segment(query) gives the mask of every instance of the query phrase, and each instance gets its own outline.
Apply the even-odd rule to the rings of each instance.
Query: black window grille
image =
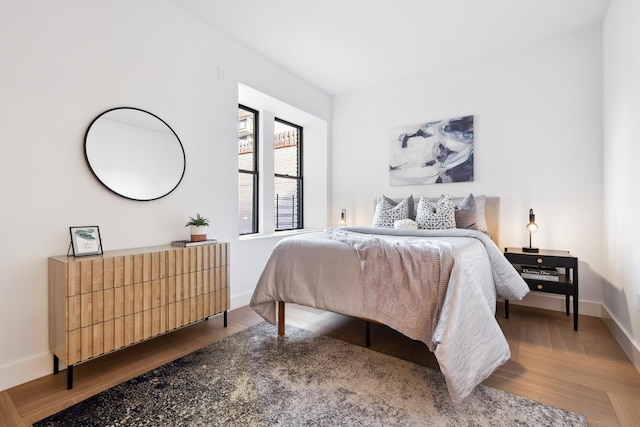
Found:
[[[279,231],[303,228],[302,208],[303,196],[302,152],[303,134],[303,128],[292,123],[276,118],[274,136],[274,167],[275,177],[274,181],[275,203],[275,230]]]

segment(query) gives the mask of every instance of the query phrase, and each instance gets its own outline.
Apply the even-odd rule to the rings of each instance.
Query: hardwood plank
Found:
[[[25,426],[27,425],[22,419],[16,409],[11,398],[7,392],[3,391],[4,392],[0,392],[0,426]]]
[[[609,398],[611,401],[616,414],[620,420],[622,425],[638,425],[640,418],[640,394],[636,394],[635,396],[624,396],[613,393],[609,393]]]

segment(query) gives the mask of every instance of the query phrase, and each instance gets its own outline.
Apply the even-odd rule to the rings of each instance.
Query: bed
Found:
[[[508,344],[495,318],[496,297],[520,300],[530,289],[508,262],[489,235],[495,232],[499,199],[487,197],[485,211],[488,231],[467,228],[433,229],[405,229],[353,226],[288,237],[280,241],[274,248],[255,289],[250,306],[267,321],[278,326],[278,334],[284,334],[284,303],[295,303],[381,323],[389,326],[409,337],[424,342],[434,354],[445,378],[452,402],[460,402],[511,356]]]

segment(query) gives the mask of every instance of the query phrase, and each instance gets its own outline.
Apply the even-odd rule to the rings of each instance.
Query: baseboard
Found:
[[[231,296],[230,301],[230,308],[231,310],[245,306],[249,305],[253,292],[248,292],[243,294],[235,295]]]
[[[565,312],[566,308],[565,301],[565,296],[546,293],[535,292],[531,292],[521,301],[510,300],[510,304],[519,305],[557,311]],[[586,315],[596,317],[601,317],[602,313],[602,307],[601,303],[579,300],[579,306],[578,311],[580,315]],[[573,312],[573,301],[571,301],[570,308],[570,312]]]
[[[33,380],[52,373],[53,369],[53,355],[48,351],[39,355],[20,360],[10,364],[0,366],[0,391],[2,391]]]
[[[619,326],[619,322],[611,314],[605,306],[602,306],[602,314],[601,316],[605,324],[630,360],[640,373],[640,347],[628,334],[624,329]]]

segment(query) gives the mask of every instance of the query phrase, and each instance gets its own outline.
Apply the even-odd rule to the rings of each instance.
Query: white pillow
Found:
[[[416,220],[419,229],[430,229],[434,230],[439,229],[447,229],[456,228],[455,215],[455,206],[450,197],[447,195],[441,197],[435,205],[424,196],[421,197],[417,207]]]
[[[374,216],[373,227],[384,228],[394,228],[395,221],[409,218],[410,210],[410,199],[413,200],[412,196],[411,196],[396,204],[394,201],[382,195],[378,200]]]
[[[407,219],[398,220],[394,222],[394,228],[396,229],[400,229],[417,230],[418,226],[416,222],[412,219],[406,218]]]

